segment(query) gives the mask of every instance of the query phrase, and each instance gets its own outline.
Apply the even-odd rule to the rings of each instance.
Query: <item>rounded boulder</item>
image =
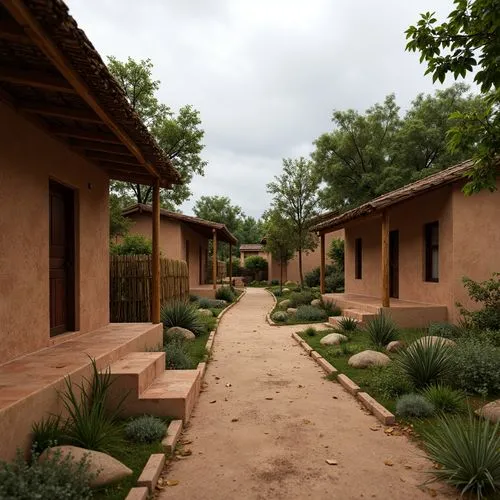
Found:
[[[198,313],[203,316],[209,317],[213,317],[213,314],[211,310],[209,309],[200,308],[199,310],[198,308]]]
[[[289,314],[295,314],[297,312],[297,308],[294,308],[288,307],[286,311]]]
[[[291,303],[292,302],[288,299],[286,299],[282,301],[278,304],[278,307],[281,309],[286,309],[290,307]]]
[[[56,453],[60,453],[61,460],[69,454],[74,462],[79,463],[84,457],[89,465],[89,472],[94,476],[89,485],[93,488],[100,488],[117,482],[132,474],[132,470],[127,467],[122,463],[109,455],[101,452],[85,449],[73,446],[57,446],[45,450],[40,456],[39,460],[43,461],[50,457]]]
[[[479,416],[488,420],[494,423],[500,422],[500,399],[499,399],[486,404],[474,412]]]
[[[313,299],[310,304],[311,306],[318,307],[321,305],[321,300],[319,299]]]
[[[194,333],[187,329],[180,327],[170,327],[166,332],[166,336],[168,337],[177,336],[181,336],[186,340],[195,340],[196,337],[195,337]]]
[[[369,350],[365,350],[350,357],[348,361],[349,366],[356,368],[367,368],[373,366],[385,366],[390,363],[390,359],[387,355],[377,351]]]
[[[386,347],[386,351],[392,353],[394,353],[402,350],[406,348],[406,344],[404,341],[396,340],[388,343]]]
[[[443,345],[445,345],[451,347],[456,346],[456,344],[453,340],[442,337],[436,336],[424,336],[419,339],[415,340],[411,345],[420,344],[425,345],[441,343]]]
[[[325,336],[320,340],[320,344],[325,345],[338,345],[348,340],[348,337],[342,334],[338,333],[332,333]]]

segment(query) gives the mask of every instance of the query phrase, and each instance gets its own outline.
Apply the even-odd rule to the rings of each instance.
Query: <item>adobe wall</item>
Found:
[[[76,306],[76,326],[81,333],[106,325],[109,321],[109,250],[108,178],[105,173],[81,158],[64,145],[25,120],[5,105],[0,104],[0,207],[2,214],[0,218],[0,363],[50,345],[49,322],[49,178],[59,182],[75,190],[77,228],[76,229]]]
[[[187,261],[189,270],[189,283],[190,287],[195,287],[201,284],[204,284],[206,274],[207,262],[208,240],[198,233],[192,230],[186,225],[182,225],[181,233],[182,237],[181,243],[183,259]],[[189,241],[189,259],[187,259],[186,250],[186,242]],[[201,255],[201,275],[200,272],[200,253]]]

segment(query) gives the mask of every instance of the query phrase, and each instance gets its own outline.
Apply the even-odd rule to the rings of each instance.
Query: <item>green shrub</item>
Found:
[[[152,255],[152,244],[151,240],[141,235],[126,235],[121,244],[111,244],[110,249],[110,253],[117,255]]]
[[[397,364],[392,363],[385,367],[375,367],[371,370],[377,370],[378,372],[374,382],[377,389],[386,399],[393,399],[405,394],[412,392],[414,388],[410,380]]]
[[[396,414],[401,417],[415,417],[422,418],[430,416],[434,413],[434,406],[426,399],[421,395],[413,393],[402,395],[396,402]]]
[[[217,309],[224,308],[228,305],[227,304],[224,300],[212,299],[202,297],[198,299],[198,306],[199,308],[208,309]]]
[[[75,391],[70,377],[65,377],[65,391],[61,394],[64,407],[68,416],[65,426],[65,439],[71,444],[84,448],[108,453],[116,448],[119,440],[119,430],[117,422],[123,403],[127,393],[124,394],[122,399],[115,402],[111,411],[107,404],[109,390],[113,382],[111,378],[111,372],[109,367],[103,372],[98,371],[95,360],[91,358],[92,372],[91,380],[83,377],[81,384],[75,384],[79,390]]]
[[[275,322],[283,322],[287,321],[288,318],[288,314],[284,311],[276,311],[272,314],[271,319]]]
[[[329,274],[325,275],[325,289],[327,293],[342,292],[344,289],[345,284],[344,277],[344,271],[335,270]]]
[[[291,302],[290,307],[296,308],[302,305],[310,305],[311,301],[315,298],[312,292],[308,291],[296,292],[297,291],[290,293],[289,299]]]
[[[432,384],[438,383],[446,379],[450,375],[452,370],[451,359],[453,348],[447,345],[442,341],[433,342],[431,338],[427,337],[413,343],[405,350],[401,351],[398,356],[396,361],[399,366],[411,381],[416,388],[420,389]]]
[[[128,422],[125,427],[125,434],[127,439],[137,443],[150,443],[161,440],[166,435],[166,423],[159,418],[149,415],[145,415],[134,419],[133,419]]]
[[[500,487],[500,428],[499,423],[493,424],[486,420],[474,418],[470,413],[468,420],[455,416],[442,416],[436,424],[423,429],[422,433],[427,452],[432,461],[436,462],[440,466],[431,471],[436,480],[444,481],[459,489],[462,494],[471,493],[478,498],[483,498],[491,492],[497,491]]]
[[[458,339],[456,346],[451,354],[451,361],[453,376],[453,385],[470,393],[475,393],[483,395],[500,393],[500,349],[496,347],[488,340],[471,337]]]
[[[317,334],[317,330],[313,327],[308,327],[305,331],[304,329],[304,334],[311,337],[315,336]]]
[[[197,336],[205,333],[204,326],[197,311],[196,305],[182,300],[172,300],[164,304],[161,310],[161,320],[164,326],[164,330],[167,330],[172,327],[181,327],[189,330]]]
[[[323,300],[323,298],[319,299],[321,300],[320,306],[326,313],[328,317],[333,316],[339,316],[342,314],[341,309],[337,306],[335,302],[327,301]]]
[[[170,337],[164,347],[166,362],[166,370],[175,370],[194,369],[194,363],[188,353],[186,343],[183,337],[181,335]]]
[[[272,286],[276,286],[280,284],[279,280],[277,279],[273,279],[272,281],[271,279],[270,285]]]
[[[455,339],[461,336],[461,329],[455,325],[447,323],[432,323],[428,329],[428,334],[431,336],[436,336],[445,338],[450,339]]]
[[[231,287],[227,286],[223,286],[216,289],[215,298],[219,300],[223,300],[227,302],[228,303],[232,303],[235,299],[235,295]]]
[[[422,393],[422,394],[428,401],[432,403],[436,410],[436,411],[446,413],[459,413],[465,410],[466,407],[464,399],[463,393],[441,384],[428,386]]]
[[[263,256],[254,255],[246,258],[244,262],[244,266],[246,269],[255,273],[266,270],[268,266],[267,260],[262,257]]]
[[[297,320],[302,321],[323,321],[329,318],[328,317],[327,313],[322,309],[309,305],[302,305],[297,308],[295,315]]]
[[[58,445],[65,444],[65,427],[66,423],[62,419],[60,415],[50,415],[38,422],[34,422],[32,425],[32,432],[33,450],[37,453],[42,453],[47,448]]]
[[[89,484],[96,477],[89,470],[89,463],[86,457],[76,463],[70,455],[61,456],[61,452],[56,450],[43,461],[38,460],[39,456],[37,452],[33,452],[31,465],[26,462],[19,450],[15,460],[11,463],[0,462],[0,499],[36,500],[86,500],[92,498],[92,493]]]
[[[318,267],[314,268],[309,272],[304,275],[304,283],[309,287],[315,287],[320,285],[320,269],[321,268]]]
[[[381,312],[367,323],[366,329],[372,345],[378,348],[384,348],[388,343],[397,339],[399,335],[398,329],[395,324],[389,316]]]
[[[341,332],[342,333],[348,333],[346,334],[352,333],[356,331],[358,327],[358,323],[356,319],[349,317],[343,317],[337,321],[338,328]]]

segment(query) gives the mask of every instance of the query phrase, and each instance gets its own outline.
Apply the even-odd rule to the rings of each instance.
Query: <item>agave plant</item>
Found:
[[[429,472],[435,476],[435,480],[442,480],[452,485],[460,490],[462,495],[466,493],[474,493],[479,500],[489,493],[500,490],[500,423],[493,424],[487,420],[475,419],[471,412],[468,419],[455,416],[441,416],[437,424],[424,429],[422,433],[429,457],[441,467]]]
[[[355,318],[345,316],[340,319],[337,322],[338,327],[342,334],[343,333],[351,333],[357,330],[358,326],[358,322]]]
[[[451,374],[452,368],[452,348],[446,343],[445,339],[441,340],[437,340],[430,337],[424,337],[413,343],[405,350],[400,353],[397,360],[399,366],[412,382],[417,389],[421,389],[444,380]]]
[[[178,300],[173,300],[164,304],[161,311],[161,320],[166,330],[172,327],[181,327],[191,331],[193,334],[198,335],[205,333],[205,327],[200,317],[196,306],[186,301]]]
[[[397,327],[391,318],[382,312],[380,312],[368,323],[365,329],[369,336],[371,343],[378,348],[382,348],[388,344],[388,343],[397,339],[399,335]]]
[[[446,413],[460,413],[464,411],[466,407],[463,393],[461,391],[455,390],[445,385],[439,384],[435,384],[427,387],[422,393],[425,398],[434,405],[436,411]]]

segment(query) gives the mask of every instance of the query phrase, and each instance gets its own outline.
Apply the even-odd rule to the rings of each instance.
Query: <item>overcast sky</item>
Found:
[[[265,185],[281,172],[282,157],[308,156],[313,148],[312,141],[322,133],[331,130],[332,109],[354,108],[362,111],[394,92],[401,107],[405,109],[418,92],[433,92],[432,78],[423,76],[425,68],[418,63],[418,54],[405,52],[405,29],[417,21],[421,12],[435,10],[441,20],[452,10],[452,0],[68,0],[70,11],[102,56],[113,55],[122,60],[130,56],[136,59],[150,58],[154,64],[154,77],[161,81],[160,100],[175,110],[185,104],[191,104],[200,111],[205,133],[204,157],[208,162],[205,177],[195,177],[191,186],[194,196],[180,208],[189,215],[196,199],[203,195],[227,195],[249,215],[259,217],[271,202]]]

